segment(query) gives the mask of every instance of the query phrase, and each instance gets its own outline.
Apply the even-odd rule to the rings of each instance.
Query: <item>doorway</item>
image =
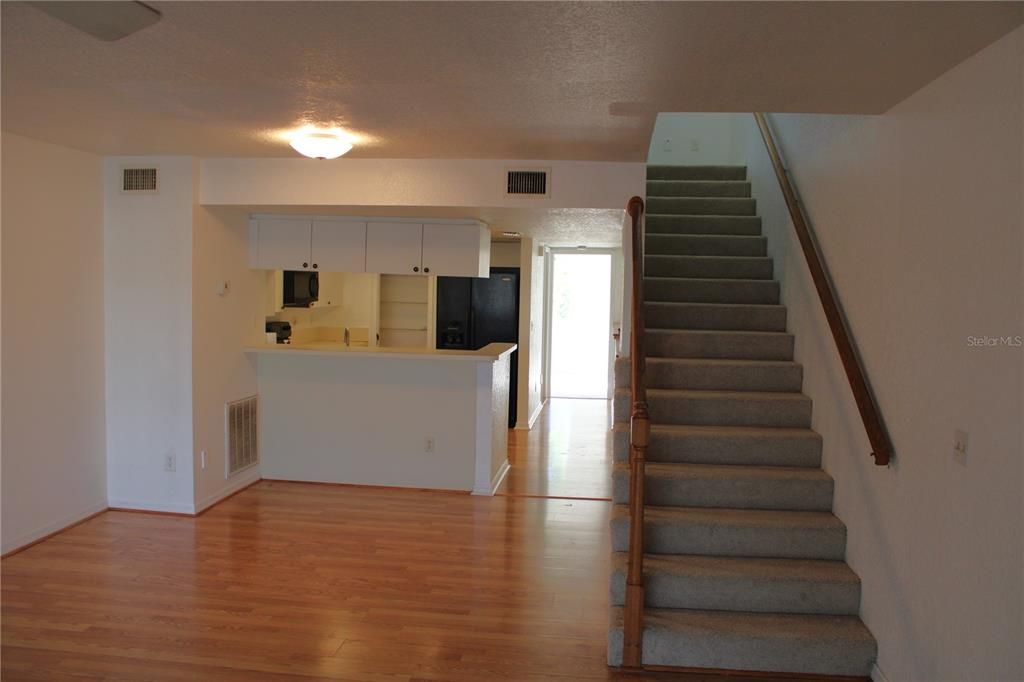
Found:
[[[611,283],[613,263],[612,254],[608,252],[558,251],[552,253],[550,315],[550,397],[557,398],[609,399],[609,371],[611,356]]]

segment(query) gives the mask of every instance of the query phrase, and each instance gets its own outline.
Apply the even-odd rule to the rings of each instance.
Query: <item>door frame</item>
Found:
[[[554,257],[559,254],[600,255],[609,255],[611,258],[609,284],[608,339],[608,380],[607,399],[613,399],[615,390],[614,371],[616,352],[613,336],[614,330],[616,301],[615,290],[615,281],[622,278],[622,266],[621,247],[588,247],[583,248],[575,247],[547,247],[544,262],[545,273],[544,282],[544,311],[543,370],[544,400],[551,398],[551,368],[552,326]]]

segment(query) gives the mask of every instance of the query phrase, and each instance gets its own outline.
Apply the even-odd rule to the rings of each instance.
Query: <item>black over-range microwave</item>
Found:
[[[283,271],[283,307],[289,307],[308,308],[318,300],[319,286],[318,272],[305,271]]]

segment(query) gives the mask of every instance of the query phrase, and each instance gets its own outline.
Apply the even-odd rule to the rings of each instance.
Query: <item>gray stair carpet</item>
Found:
[[[811,427],[812,402],[802,390],[803,368],[793,360],[794,337],[787,332],[786,314],[744,166],[648,166],[644,268],[648,403],[652,421],[645,482],[645,608],[642,659],[644,665],[809,675],[868,676],[877,652],[875,639],[859,619],[860,580],[845,562],[846,527],[832,512],[834,486],[831,477],[820,468],[822,439]],[[609,665],[621,665],[623,648],[622,607],[624,603],[628,545],[630,373],[629,358],[616,362],[612,536],[611,613],[608,647]]]

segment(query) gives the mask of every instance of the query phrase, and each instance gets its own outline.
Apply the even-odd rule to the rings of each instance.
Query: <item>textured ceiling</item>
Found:
[[[875,113],[883,111],[1022,22],[1022,3],[745,3],[654,3],[152,2],[163,14],[162,21],[118,42],[103,43],[21,2],[2,2],[2,112],[4,129],[40,139],[108,154],[185,154],[203,156],[288,156],[294,154],[274,133],[305,123],[340,125],[358,136],[352,157],[401,158],[514,158],[642,161],[645,157],[655,114],[660,111],[774,111]]]

